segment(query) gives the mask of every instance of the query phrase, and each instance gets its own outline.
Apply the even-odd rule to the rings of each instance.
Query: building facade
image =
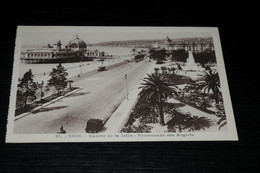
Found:
[[[97,50],[93,51],[87,50],[87,44],[77,36],[76,38],[72,40],[63,48],[62,49],[62,44],[59,40],[56,44],[52,45],[48,44],[48,45],[49,46],[36,49],[28,49],[22,52],[21,51],[20,57],[21,61],[27,63],[58,63],[71,62],[90,61],[96,58],[100,57],[105,56],[105,52],[100,52]]]
[[[168,37],[167,36],[165,43],[165,49],[170,53],[171,51],[180,50],[185,50],[186,52],[191,51],[196,52],[194,53],[209,51],[214,51],[214,47],[213,42],[211,39],[197,39],[196,41],[180,40],[176,41],[172,40]]]

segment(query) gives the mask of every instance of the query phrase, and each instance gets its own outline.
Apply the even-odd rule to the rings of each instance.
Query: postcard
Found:
[[[214,27],[136,27],[54,26],[18,26],[15,49],[6,138],[6,143],[69,142],[120,142],[155,141],[237,141],[238,139],[221,46],[218,28]]]

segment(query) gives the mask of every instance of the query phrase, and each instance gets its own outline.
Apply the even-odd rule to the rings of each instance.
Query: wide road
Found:
[[[91,118],[99,118],[103,120],[107,120],[126,97],[125,90],[125,82],[124,75],[127,74],[127,79],[128,91],[130,91],[138,82],[152,65],[154,63],[143,60],[137,63],[124,63],[116,66],[105,71],[82,75],[71,85],[83,87],[83,89],[75,93],[39,110],[38,112],[30,114],[27,116],[15,121],[14,126],[14,133],[19,134],[50,134],[58,132],[61,124],[62,124],[67,133],[85,133],[86,122]]]

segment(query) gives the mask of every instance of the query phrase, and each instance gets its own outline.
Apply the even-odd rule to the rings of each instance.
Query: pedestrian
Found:
[[[61,134],[66,134],[66,132],[63,127],[61,123],[60,130],[60,131],[56,133]]]

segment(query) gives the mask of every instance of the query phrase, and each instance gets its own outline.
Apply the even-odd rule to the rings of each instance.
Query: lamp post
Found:
[[[80,63],[81,70],[81,76],[82,74],[82,61],[80,62],[81,64]]]
[[[40,89],[40,102],[42,102],[42,98],[44,95],[43,91],[42,91],[44,83],[44,81],[42,81],[39,85],[37,81],[38,86]]]
[[[82,56],[80,62],[79,68],[80,66],[80,77],[82,74]]]
[[[126,98],[128,101],[128,96],[127,83],[127,74],[124,75],[125,81],[125,86],[126,94]]]

